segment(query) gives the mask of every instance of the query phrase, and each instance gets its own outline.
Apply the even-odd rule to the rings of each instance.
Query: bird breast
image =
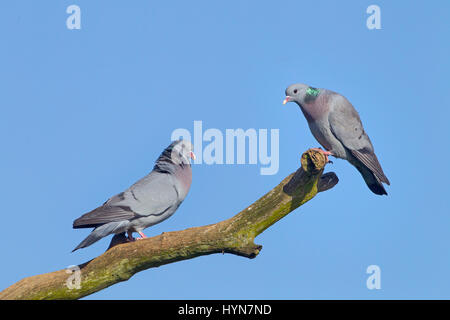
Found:
[[[328,118],[324,117],[318,120],[309,122],[309,126],[311,131],[313,135],[316,139],[327,151],[331,151],[335,157],[346,159],[346,155],[347,153],[343,145],[334,135],[330,130],[330,126],[328,122]]]

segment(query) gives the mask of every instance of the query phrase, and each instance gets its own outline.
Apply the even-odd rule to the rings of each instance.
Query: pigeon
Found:
[[[129,241],[135,241],[131,233],[138,232],[142,239],[146,237],[142,230],[148,227],[159,223],[173,215],[188,194],[192,179],[192,172],[189,158],[195,160],[192,144],[185,140],[178,140],[171,143],[162,153],[157,160],[152,171],[146,176],[138,181],[126,190],[110,198],[101,206],[81,216],[73,222],[73,228],[95,228],[73,251],[87,247],[104,237],[111,234],[127,233]]]
[[[366,133],[364,129],[358,113],[353,106],[345,97],[338,93],[325,89],[319,89],[303,84],[294,84],[285,89],[286,97],[283,103],[294,102],[299,105],[307,121],[313,135],[320,144],[324,147],[326,151],[317,149],[324,154],[327,160],[329,155],[349,161],[361,174],[370,190],[377,195],[388,195],[382,183],[391,184],[383,171],[375,153],[374,148],[369,137]]]

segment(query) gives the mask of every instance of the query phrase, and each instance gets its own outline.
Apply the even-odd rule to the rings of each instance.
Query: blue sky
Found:
[[[449,106],[450,6],[448,1],[414,1],[286,1],[170,2],[80,1],[2,1],[0,5],[1,72],[0,81],[0,133],[2,149],[0,164],[3,233],[0,290],[25,277],[80,264],[102,253],[110,242],[108,238],[75,253],[70,252],[90,231],[71,229],[73,220],[129,186],[152,169],[155,159],[170,142],[171,131],[181,127],[192,131],[194,120],[202,120],[204,128],[280,129],[280,169],[276,175],[260,176],[260,165],[194,165],[191,192],[173,217],[145,231],[148,236],[223,221],[246,207],[298,168],[300,154],[310,147],[318,147],[299,109],[295,104],[282,105],[285,87],[297,81],[343,93],[357,108],[390,183],[387,198],[371,194],[357,171],[345,161],[337,160],[326,169],[337,173],[341,182],[333,189],[318,196],[271,227],[255,240],[264,247],[259,256],[252,260],[230,255],[211,255],[147,270],[122,283],[87,297],[87,299],[253,299],[335,299],[450,298],[449,206]],[[381,290],[366,289],[366,267],[377,264],[381,269]],[[73,3],[81,7],[81,30],[66,29],[67,7]],[[366,8],[372,4],[380,5],[382,30],[368,30]]]

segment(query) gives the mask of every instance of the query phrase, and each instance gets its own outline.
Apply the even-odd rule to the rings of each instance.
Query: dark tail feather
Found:
[[[370,190],[374,193],[378,195],[388,195],[381,181],[375,176],[373,172],[362,164],[360,163],[352,163],[358,170],[361,174]]]
[[[382,183],[378,182],[374,183],[370,183],[370,184],[366,182],[370,190],[374,193],[378,195],[388,195]]]
[[[390,181],[386,176],[383,171],[376,155],[374,152],[366,149],[362,149],[360,150],[351,150],[352,155],[356,158],[356,161],[360,162],[362,167],[363,166],[370,170],[376,178],[379,183],[383,182],[390,185]]]

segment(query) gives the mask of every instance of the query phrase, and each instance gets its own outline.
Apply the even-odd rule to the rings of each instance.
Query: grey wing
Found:
[[[97,227],[106,223],[127,220],[132,220],[143,216],[156,215],[161,215],[171,207],[179,205],[178,197],[178,193],[174,185],[172,176],[155,172],[151,173],[137,182],[125,191],[109,199],[101,206],[85,214],[73,222],[73,228],[84,228]]]
[[[107,201],[105,204],[83,215],[77,219],[73,223],[73,228],[86,228],[97,227],[106,223],[115,222],[135,219],[136,215],[129,207],[123,206],[112,206],[107,204]],[[120,194],[110,199],[121,196],[123,194]]]
[[[364,130],[363,126],[358,113],[349,101],[344,97],[339,95],[335,97],[332,103],[332,107],[329,113],[328,121],[329,120],[331,131],[340,142],[350,151],[353,156],[373,172],[374,175],[382,182],[390,183],[388,179],[385,175],[377,158],[374,152],[374,149],[369,137]]]
[[[154,171],[137,182],[124,192],[124,197],[113,204],[130,208],[136,215],[140,216],[159,215],[165,212],[169,207],[178,206],[180,202],[177,189],[176,189],[173,176],[169,174],[154,172]]]

